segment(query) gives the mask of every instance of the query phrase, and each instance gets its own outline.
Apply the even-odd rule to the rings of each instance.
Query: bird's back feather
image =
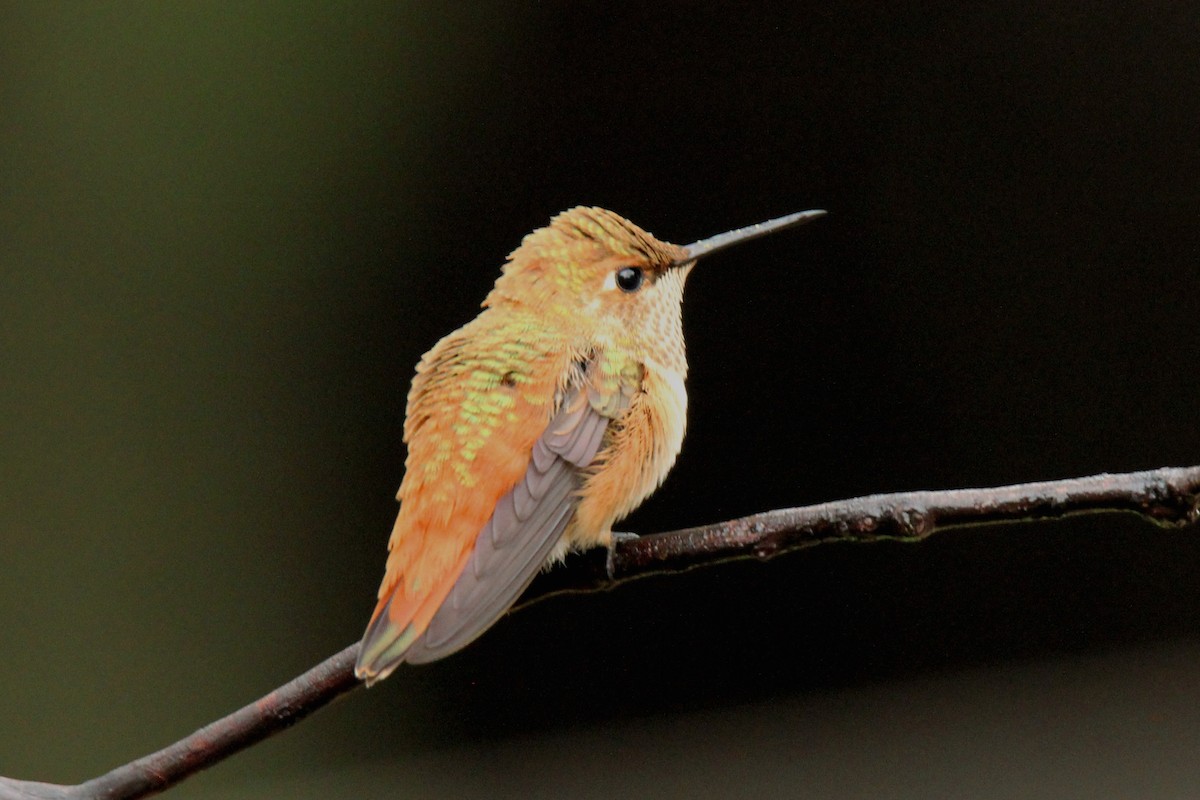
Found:
[[[423,360],[409,400],[407,471],[399,493],[402,505],[391,537],[389,561],[376,610],[364,636],[356,673],[370,683],[384,678],[403,661],[422,664],[462,648],[495,622],[529,583],[559,541],[577,505],[586,470],[601,449],[611,418],[627,407],[633,390],[602,374],[595,360],[564,348],[548,353],[553,342],[538,343],[538,331],[490,330],[487,312],[465,329],[444,339]]]

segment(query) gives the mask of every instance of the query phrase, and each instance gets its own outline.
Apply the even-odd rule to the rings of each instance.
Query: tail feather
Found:
[[[355,675],[369,686],[386,677],[403,661],[403,655],[417,634],[409,622],[399,624],[393,621],[391,612],[392,604],[396,598],[393,594],[377,610],[364,634],[355,668]]]
[[[369,687],[388,676],[402,663],[409,648],[425,631],[433,617],[456,582],[470,555],[468,550],[430,593],[404,599],[400,585],[394,586],[390,594],[380,599],[362,640],[354,674]]]

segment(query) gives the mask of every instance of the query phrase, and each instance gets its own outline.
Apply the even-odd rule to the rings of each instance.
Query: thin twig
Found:
[[[164,791],[184,779],[290,726],[359,685],[352,672],[358,648],[357,642],[258,700],[196,731],[189,736],[161,750],[116,768],[101,776],[77,785],[65,786],[0,778],[0,800],[59,800],[66,797],[75,800],[119,800],[145,797]]]
[[[1090,513],[1130,512],[1166,527],[1194,524],[1200,516],[1200,466],[1032,483],[986,489],[931,491],[878,495],[794,509],[775,510],[712,525],[618,541],[610,554],[602,551],[570,559],[565,567],[542,574],[513,610],[554,595],[607,590],[634,579],[684,571],[733,559],[769,557],[831,541],[920,540],[950,527],[1051,518]],[[82,784],[67,786],[0,778],[0,800],[131,800],[152,795],[291,725],[359,685],[352,672],[358,644],[354,644],[252,704],[210,724],[170,746]]]

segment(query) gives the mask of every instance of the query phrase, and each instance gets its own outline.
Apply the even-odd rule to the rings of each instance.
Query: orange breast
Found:
[[[661,484],[673,465],[680,450],[686,427],[687,399],[683,375],[648,360],[644,366],[641,391],[636,395],[604,451],[599,454],[596,467],[586,479],[574,520],[563,537],[571,548],[581,549],[610,543],[612,525],[635,509]]]

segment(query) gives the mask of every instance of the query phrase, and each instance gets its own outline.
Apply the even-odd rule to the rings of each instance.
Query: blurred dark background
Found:
[[[471,318],[519,238],[572,204],[604,204],[670,241],[683,242],[801,208],[829,208],[828,219],[704,262],[690,281],[684,318],[692,367],[690,435],[668,484],[622,527],[644,533],[872,492],[987,485],[1200,462],[1197,263],[1200,258],[1200,11],[1186,4],[1092,4],[1090,9],[787,3],[721,7],[675,4],[205,3],[3,4],[0,34],[0,775],[63,781],[83,779],[158,747],[249,701],[359,637],[371,608],[403,468],[403,403],[414,362],[438,337]],[[408,669],[173,791],[178,798],[298,796],[739,796],[1177,796],[1200,777],[1193,751],[1200,745],[1200,546],[1193,535],[1118,517],[958,531],[922,544],[833,545],[763,564],[736,564],[540,605],[504,621],[466,651],[434,666]]]

